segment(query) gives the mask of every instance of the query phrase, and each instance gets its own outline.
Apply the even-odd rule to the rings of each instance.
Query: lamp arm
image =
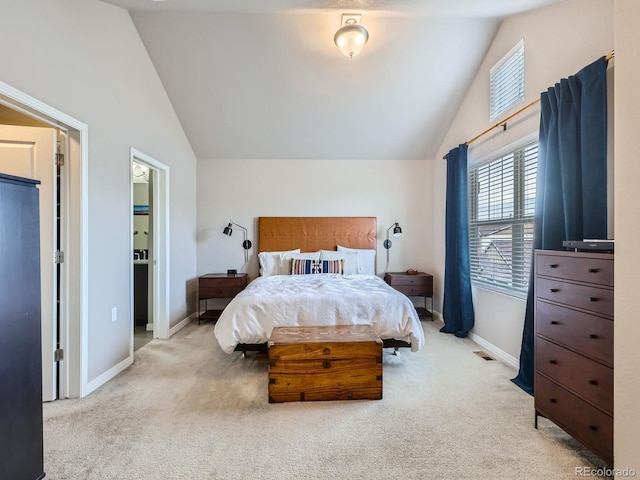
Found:
[[[246,233],[247,231],[248,230],[244,227],[232,221],[229,223],[231,223],[236,226],[245,231]]]
[[[386,238],[383,244],[384,248],[386,249],[387,263],[388,265],[389,261],[389,250],[392,246],[392,242],[389,238],[389,230],[394,227],[393,226],[393,225],[387,229],[385,233],[386,233]]]
[[[384,247],[387,251],[387,264],[389,261],[389,250],[392,246],[392,242],[389,238],[389,232],[393,227],[394,231],[394,236],[398,236],[402,234],[401,230],[400,230],[398,222],[394,222],[386,231],[386,239],[383,244]],[[396,228],[400,231],[397,235],[396,233]]]
[[[234,225],[239,228],[243,230],[243,243],[242,243],[245,253],[245,263],[249,262],[248,261],[248,251],[252,246],[252,242],[247,238],[248,232],[246,228],[236,223],[232,222],[230,222]]]

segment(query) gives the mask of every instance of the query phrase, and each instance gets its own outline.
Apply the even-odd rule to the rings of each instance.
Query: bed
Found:
[[[229,303],[216,323],[214,332],[220,346],[225,353],[256,351],[265,351],[272,329],[277,326],[303,326],[361,324],[370,324],[383,342],[384,347],[397,349],[402,347],[417,351],[424,345],[424,336],[420,320],[412,303],[406,296],[387,285],[375,272],[375,254],[377,242],[376,217],[259,217],[259,254],[261,275],[253,281]]]

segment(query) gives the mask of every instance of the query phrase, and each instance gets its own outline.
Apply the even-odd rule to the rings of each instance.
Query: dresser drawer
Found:
[[[412,286],[408,285],[393,285],[393,288],[408,296],[431,296],[431,290],[426,287],[427,286],[421,285]]]
[[[597,284],[602,285],[613,286],[614,275],[613,268],[613,263],[610,259],[602,258],[578,257],[541,254],[536,255],[536,271],[537,275],[547,276],[556,278]]]
[[[201,299],[212,298],[230,298],[235,296],[245,288],[243,287],[233,287],[221,286],[219,287],[201,287],[199,290],[199,296]]]
[[[613,365],[613,321],[608,319],[588,314],[564,307],[537,300],[535,317],[536,333],[572,348],[588,356]]]
[[[613,311],[614,294],[613,290],[604,289],[599,287],[575,284],[558,280],[538,277],[535,285],[537,297],[572,306],[608,316],[613,316]]]
[[[422,273],[411,275],[401,272],[397,273],[389,272],[385,274],[384,279],[386,283],[402,293],[409,296],[421,296],[430,297],[433,293],[433,275]]]
[[[245,273],[237,276],[229,276],[221,274],[209,274],[199,278],[199,299],[216,298],[232,298],[244,289],[248,282],[248,277]]]
[[[226,277],[199,278],[200,288],[206,288],[229,287],[242,287],[246,286],[246,276],[230,276]]]
[[[535,407],[538,412],[547,417],[581,442],[612,465],[613,455],[613,418],[541,375],[536,373],[535,382]]]
[[[389,285],[396,286],[404,285],[411,286],[427,286],[432,285],[432,281],[433,277],[430,275],[415,274],[417,275],[401,274],[387,273],[385,276],[385,280]]]
[[[538,336],[536,340],[536,371],[542,373],[605,410],[607,413],[613,414],[613,370],[588,358],[561,347]]]

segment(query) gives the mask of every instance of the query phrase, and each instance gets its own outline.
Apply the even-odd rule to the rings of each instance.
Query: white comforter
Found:
[[[232,353],[238,343],[257,344],[267,342],[275,326],[307,326],[357,324],[370,324],[380,338],[402,340],[410,343],[412,351],[418,351],[424,344],[424,333],[415,309],[409,298],[389,286],[379,277],[372,275],[313,274],[309,275],[280,275],[257,278],[232,300],[222,313],[216,324],[214,331],[221,348],[227,353]]]

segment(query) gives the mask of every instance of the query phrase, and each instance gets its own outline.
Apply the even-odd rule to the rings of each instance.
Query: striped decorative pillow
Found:
[[[336,260],[322,260],[323,273],[343,274],[343,269],[344,259],[338,259]]]
[[[323,260],[301,259],[295,258],[291,260],[291,274],[296,275],[313,274],[330,273],[343,274],[343,260]]]

